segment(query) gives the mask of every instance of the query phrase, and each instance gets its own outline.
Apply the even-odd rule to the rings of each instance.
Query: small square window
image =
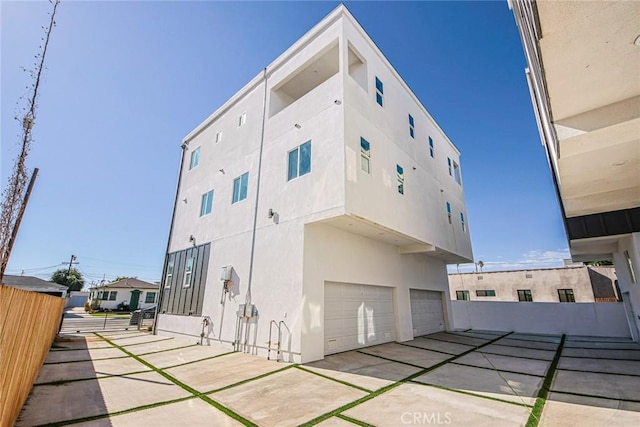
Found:
[[[404,175],[403,168],[399,165],[397,165],[397,177],[398,189],[398,193],[404,195]]]
[[[459,300],[470,300],[470,298],[469,291],[456,291],[456,299]]]
[[[238,127],[239,127],[243,126],[246,122],[246,111],[239,116],[238,123]]]
[[[559,301],[562,302],[575,302],[575,299],[574,294],[572,289],[558,289]]]
[[[201,217],[210,213],[211,213],[212,209],[213,198],[214,194],[213,190],[210,190],[210,191],[202,195],[201,202],[201,206],[200,215]]]
[[[434,145],[433,140],[430,136],[428,140],[429,142],[429,151],[430,157],[434,158]]]
[[[221,142],[222,140],[223,133],[222,131],[218,131],[216,134],[215,141],[217,143]]]
[[[186,264],[185,269],[184,282],[183,287],[187,287],[191,286],[192,278],[193,266],[194,262],[194,258],[188,258]]]
[[[311,169],[311,141],[309,141],[297,147],[288,153],[288,180],[290,180],[309,173]]]
[[[248,175],[248,171],[241,176],[234,179],[233,188],[233,198],[232,203],[236,203],[247,198]]]
[[[190,159],[190,166],[189,168],[190,170],[194,168],[199,165],[200,151],[200,146],[192,151]]]
[[[531,290],[519,290],[517,291],[518,295],[518,300],[521,302],[531,302],[533,301],[532,297],[532,293]]]
[[[361,166],[362,170],[368,174],[370,173],[370,143],[362,137],[360,138],[361,152]]]
[[[384,93],[383,84],[379,79],[378,77],[375,77],[376,97],[376,102],[381,106],[383,106],[383,97]]]

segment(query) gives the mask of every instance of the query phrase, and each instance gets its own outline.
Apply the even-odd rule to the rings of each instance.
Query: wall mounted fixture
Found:
[[[301,125],[297,123],[293,125],[295,126],[293,127],[297,127],[295,128],[299,129],[301,128]]]
[[[273,218],[275,214],[275,211],[274,213],[273,209],[270,208],[268,212],[268,218]]]
[[[342,103],[342,101],[336,99],[335,101],[334,99],[334,103],[337,105],[341,105]]]

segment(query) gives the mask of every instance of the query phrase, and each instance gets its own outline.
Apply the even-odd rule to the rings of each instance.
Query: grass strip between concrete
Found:
[[[475,393],[439,385],[427,383],[423,383],[418,381],[412,380],[411,383],[426,386],[432,387],[448,391],[481,398],[514,405],[524,407],[531,408],[534,406],[524,403],[511,401],[490,396],[483,395]]]
[[[527,421],[526,427],[536,427],[539,425],[543,409],[547,399],[555,373],[557,369],[566,338],[566,334],[563,334],[561,340],[551,364],[548,370],[537,397],[536,401]]]
[[[116,377],[122,377],[150,372],[151,372],[151,369],[142,370],[120,374],[115,374],[105,375],[98,377],[91,377],[79,378],[67,380],[63,380],[53,381],[41,383],[35,383],[34,386],[55,386],[64,384],[69,383],[85,381],[94,380],[104,379]]]
[[[216,389],[202,393],[207,395],[219,392],[238,386],[257,380],[261,379],[268,376],[293,368],[298,365],[292,364],[279,369],[272,371],[253,377]]]
[[[593,374],[612,375],[628,377],[640,377],[640,373],[637,374],[623,373],[608,372],[600,371],[583,370],[577,369],[563,368],[559,368],[556,370],[561,371],[575,372],[580,373]]]
[[[200,359],[169,366],[164,367],[161,369],[165,370],[183,366],[209,360],[219,358],[230,354],[237,353],[234,351],[230,351],[225,353],[224,353],[213,356],[207,357]],[[149,354],[156,354],[154,353],[146,353],[138,356],[141,356]]]
[[[110,360],[127,358],[127,356],[114,356],[116,357],[96,358],[83,359],[75,360],[66,360],[54,362],[45,362],[44,365],[51,365],[64,364],[82,362],[91,362],[99,360]],[[75,350],[78,351],[84,351],[82,350]]]
[[[474,347],[458,355],[452,357],[427,368],[425,368],[405,378],[381,388],[365,396],[319,416],[301,425],[300,427],[310,427],[339,414],[374,398],[401,385],[411,381],[454,360],[492,343],[501,339],[513,333],[514,332],[509,332],[494,339]],[[380,357],[373,355],[371,356]]]
[[[396,344],[402,345],[407,347],[416,348],[421,350],[425,350],[453,356],[457,355],[455,353],[451,353],[439,350],[431,349],[432,348],[421,347],[414,345],[409,344],[400,342],[396,342]]]
[[[296,368],[305,372],[316,375],[323,378],[342,384],[359,390],[367,393],[371,393],[373,391],[363,387],[335,378],[331,377],[315,371],[309,369],[299,365],[296,365]]]
[[[258,427],[257,425],[228,408],[213,400],[206,395],[196,390],[163,371],[164,370],[158,368],[124,348],[97,333],[94,332],[95,335],[103,339],[129,356],[148,367],[160,375],[188,392],[213,406],[230,417],[238,421],[246,426],[253,426]]]
[[[364,427],[374,427],[376,426],[367,423],[342,414],[337,414],[336,417],[351,423],[357,425]]]

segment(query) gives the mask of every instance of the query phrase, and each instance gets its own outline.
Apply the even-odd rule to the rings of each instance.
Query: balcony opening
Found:
[[[349,74],[358,84],[366,93],[367,91],[367,71],[366,62],[362,59],[362,55],[360,55],[354,47],[349,42],[348,47],[348,54]]]

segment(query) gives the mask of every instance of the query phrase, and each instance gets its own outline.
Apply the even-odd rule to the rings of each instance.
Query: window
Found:
[[[495,297],[496,295],[495,290],[477,290],[475,294],[479,297]]]
[[[459,300],[470,300],[470,298],[469,291],[456,291],[456,299]]]
[[[167,271],[165,281],[165,288],[170,288],[171,284],[171,280],[173,275],[174,266],[174,262],[173,261],[168,263],[167,267]]]
[[[533,301],[532,297],[532,293],[531,290],[519,290],[517,291],[518,295],[518,300],[521,302],[531,302]]]
[[[378,77],[375,77],[376,97],[376,102],[381,106],[383,106],[383,97],[384,93],[383,84],[379,79]]]
[[[461,227],[463,232],[466,232],[466,227],[464,215],[461,211],[460,213]]]
[[[433,140],[430,136],[428,140],[429,144],[429,151],[430,157],[434,158],[434,145]]]
[[[109,300],[112,301],[116,300],[117,295],[117,291],[112,291],[110,292],[109,293]]]
[[[636,275],[635,272],[633,264],[630,256],[629,251],[624,251],[624,255],[628,268],[628,270],[630,277],[632,283],[637,283]]]
[[[370,143],[361,137],[360,139],[361,151],[361,167],[363,171],[369,174],[370,172]]]
[[[188,258],[186,263],[183,288],[184,287],[188,287],[191,285],[192,279],[192,272],[193,268],[194,258]]]
[[[414,129],[415,131],[414,119],[411,114],[408,115],[409,123],[409,133],[412,138],[416,137],[415,136]]]
[[[248,171],[234,180],[233,185],[233,198],[232,203],[238,202],[247,198],[248,173]]]
[[[450,224],[452,224],[452,215],[451,206],[449,202],[446,202],[446,207],[448,218],[449,225]]]
[[[211,190],[203,195],[202,194],[200,215],[201,217],[208,214],[212,212],[212,207],[214,192],[215,191]]]
[[[575,302],[575,299],[574,294],[572,289],[558,289],[559,301],[562,302]]]
[[[192,151],[190,161],[190,165],[189,169],[192,169],[199,165],[200,150],[200,146]]]
[[[104,291],[99,294],[99,299],[104,300],[108,300],[109,291]]]
[[[448,157],[447,159],[448,165],[448,172],[451,177],[452,175],[452,163],[451,158]]]
[[[311,171],[311,141],[308,141],[288,153],[288,181],[308,173]]]
[[[243,126],[246,122],[246,111],[239,116],[238,123],[238,127],[239,127]]]
[[[397,165],[397,173],[398,189],[398,193],[403,194],[404,194],[404,175],[403,168],[399,165]]]
[[[147,292],[145,298],[145,303],[154,303],[156,298],[156,292]]]
[[[216,134],[215,138],[215,142],[218,143],[222,141],[222,135],[223,135],[222,131],[218,131]]]
[[[460,168],[458,164],[454,161],[453,162],[454,178],[456,183],[461,184],[461,177]]]

